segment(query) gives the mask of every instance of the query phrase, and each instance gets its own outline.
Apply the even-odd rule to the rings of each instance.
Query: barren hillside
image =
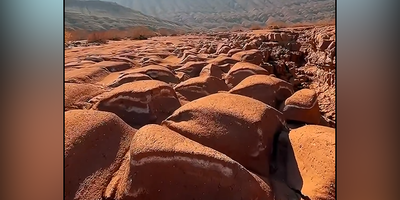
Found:
[[[154,29],[159,28],[178,29],[184,29],[189,28],[185,25],[169,21],[146,15],[138,11],[133,10],[111,2],[105,2],[97,0],[81,1],[83,0],[65,0],[65,28],[68,30],[79,30],[94,31],[116,29],[129,28],[139,26],[146,26]]]
[[[202,27],[213,28],[222,26],[226,26],[230,27],[236,24],[241,24],[248,27],[251,23],[260,23],[264,24],[267,20],[280,20],[286,22],[308,22],[335,18],[335,1],[331,0],[200,0],[202,1],[194,0],[105,0],[107,1],[116,2],[121,5],[143,12],[145,14],[198,27]]]

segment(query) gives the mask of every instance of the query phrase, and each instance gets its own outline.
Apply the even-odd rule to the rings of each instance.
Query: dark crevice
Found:
[[[293,188],[289,186],[288,187],[293,190],[296,194],[300,195],[302,199],[307,200],[311,200],[309,197],[303,194],[302,193],[301,191]]]

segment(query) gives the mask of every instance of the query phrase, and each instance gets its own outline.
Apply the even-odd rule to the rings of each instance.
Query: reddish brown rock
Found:
[[[266,49],[279,46],[279,43],[277,42],[263,42],[259,47],[259,49]]]
[[[284,115],[287,120],[307,123],[310,124],[319,124],[321,119],[317,97],[315,91],[308,89],[301,89],[285,100],[285,102],[281,105],[280,110]]]
[[[157,58],[163,59],[167,58],[169,56],[173,55],[173,54],[167,51],[166,50],[168,49],[163,50],[167,52],[158,52],[150,53],[146,53],[147,56],[150,56],[154,58],[155,57],[159,57]]]
[[[214,64],[208,64],[208,65],[204,67],[200,73],[200,76],[212,76],[216,77],[220,79],[222,79],[223,75],[224,72],[222,71],[220,67]]]
[[[130,142],[136,130],[130,127],[114,114],[107,112],[88,110],[72,110],[65,112],[65,133],[64,168],[65,177],[64,182],[64,197],[66,200],[83,199],[102,199],[107,186],[116,174],[124,160],[129,159],[126,155],[129,149]]]
[[[197,54],[196,51],[186,50],[184,50],[182,56],[177,56],[180,58],[182,59],[180,60],[183,60],[190,55],[196,55]]]
[[[188,62],[181,67],[175,70],[177,72],[183,72],[191,77],[195,77],[199,76],[200,73],[204,66],[205,67],[208,63],[206,62]]]
[[[327,48],[327,50],[331,50],[335,48],[336,46],[336,41],[332,41]]]
[[[293,42],[289,42],[286,44],[286,48],[290,50],[291,51],[300,51],[300,50],[302,46],[302,44],[295,41],[291,41]]]
[[[217,54],[227,54],[229,52],[231,48],[228,46],[224,46],[220,48],[217,52]]]
[[[268,177],[270,156],[272,149],[273,136],[281,130],[283,121],[283,115],[275,109],[259,101],[244,96],[226,93],[217,93],[195,100],[184,105],[175,111],[172,115],[162,122],[162,124],[188,138],[225,154],[243,165],[249,170],[264,177]]]
[[[183,72],[176,72],[176,77],[178,77],[179,81],[182,82],[187,80],[191,78],[190,75],[187,74]]]
[[[110,84],[109,83],[108,87],[113,87],[111,88],[117,87],[126,83],[143,80],[152,80],[152,78],[145,74],[139,73],[128,73],[126,74],[122,74],[114,81]]]
[[[256,38],[252,39],[250,43],[254,44],[256,47],[256,48],[260,46],[264,40],[265,38],[264,39],[260,38],[262,36],[257,36]]]
[[[211,94],[217,93],[220,91],[228,91],[228,87],[224,81],[216,77],[210,76],[200,76],[202,77],[198,77],[192,78],[179,84],[174,87],[174,90],[181,95],[188,101],[192,101],[199,98],[204,97]]]
[[[197,52],[200,54],[206,53],[207,52],[207,48],[202,48]]]
[[[246,43],[243,47],[243,50],[246,50],[257,49],[257,45],[252,42],[248,42],[250,43]]]
[[[201,58],[195,55],[188,55],[188,56],[183,59],[182,59],[180,63],[183,64],[187,63],[188,62],[198,62],[206,60],[203,58]]]
[[[335,184],[336,180],[335,175],[335,129],[329,127],[314,125],[307,125],[290,131],[289,136],[290,144],[291,148],[288,153],[286,167],[286,181],[289,186],[300,191],[311,199],[317,199],[332,200],[337,199],[335,195],[336,191]]]
[[[229,71],[233,65],[228,63],[227,64],[219,65],[218,66],[224,74],[229,72]],[[223,76],[224,78],[224,75]]]
[[[226,56],[221,55],[216,58],[212,59],[206,62],[217,65],[231,64],[232,65],[238,62],[239,62],[239,60],[231,58],[232,57],[228,57]]]
[[[91,66],[88,66],[76,69],[66,70],[65,73],[65,77],[64,82],[67,83],[95,83],[106,77],[106,76],[110,74],[110,73],[107,69],[98,67],[93,67],[93,65],[89,65]]]
[[[293,86],[289,83],[283,80],[267,75],[253,75],[246,78],[233,88],[229,92],[233,94],[237,94],[253,98],[273,107],[277,108],[280,103],[284,101],[294,93]]]
[[[297,64],[301,64],[300,63],[302,57],[302,53],[298,51],[291,51],[290,54],[290,61],[291,61]]]
[[[322,39],[318,42],[317,46],[318,50],[323,51],[329,48],[334,41],[327,39]]]
[[[83,61],[72,62],[65,64],[65,66],[64,67],[66,71],[69,68],[81,68],[83,67],[92,65],[96,63],[96,62],[91,61],[87,61],[83,60]]]
[[[219,43],[216,48],[216,52],[220,51],[221,48],[225,46],[229,46],[227,44],[222,42],[223,43]]]
[[[229,86],[233,88],[243,80],[248,77],[252,75],[258,75],[256,74],[263,75],[269,75],[269,72],[261,67],[251,63],[243,62],[238,62],[231,68],[225,77],[225,81],[228,85]]]
[[[247,199],[257,199],[274,200],[274,194],[267,183],[224,154],[193,141],[165,127],[157,125],[146,125],[137,131],[131,142],[130,155],[130,162],[129,169],[121,170],[119,174],[130,174],[115,181],[113,185],[109,185],[105,193],[105,197],[110,199],[127,200],[135,199],[139,200],[152,199],[230,199],[234,200]]]
[[[227,56],[230,57],[236,53],[243,51],[242,49],[232,49],[228,51]]]
[[[157,65],[151,65],[143,67],[134,69],[129,71],[129,73],[140,73],[148,75],[150,77],[155,80],[159,80],[168,83],[178,83],[179,81],[178,79],[172,71],[165,67]]]
[[[274,32],[272,33],[271,33],[267,35],[267,39],[268,41],[279,42],[287,42],[292,40],[293,38],[292,36],[287,33],[281,32],[283,33]]]
[[[97,63],[100,62],[104,61],[104,58],[100,56],[86,56],[86,57],[82,59],[85,61],[92,61]]]
[[[267,36],[267,40],[269,41],[280,42],[282,39],[280,33],[269,33]]]
[[[216,49],[217,51],[216,46],[212,45],[207,49],[207,53],[211,54],[216,53]]]
[[[327,69],[335,69],[336,65],[335,64],[335,57],[331,58],[327,52],[323,51],[318,51],[316,52],[312,52],[307,55],[307,60],[310,65],[315,65],[326,68]]]
[[[275,73],[274,75],[275,71],[274,66],[270,63],[264,63],[259,66],[267,70],[270,74],[270,76],[272,76],[276,77]]]
[[[154,65],[158,64],[163,60],[157,56],[152,56],[147,54],[149,53],[142,53],[144,54],[139,54],[140,57],[143,57],[138,61],[141,63],[145,65]]]
[[[259,50],[255,50],[256,49],[252,50],[244,51],[236,53],[231,57],[234,59],[244,62],[248,62],[257,65],[259,65],[264,62],[263,61],[264,56],[262,52]]]
[[[116,71],[120,71],[131,68],[131,66],[134,66],[135,62],[131,59],[127,57],[117,56],[114,56],[110,57],[103,57],[103,58],[105,61],[116,62],[115,64],[116,66],[118,62],[121,65],[116,68],[120,70],[114,70]],[[123,65],[124,62],[130,66]],[[111,65],[113,65],[112,63]]]
[[[96,85],[90,84],[65,83],[64,100],[64,109],[65,111],[73,109],[80,109],[89,108],[92,106],[89,102],[90,99],[106,91],[101,87]]]
[[[262,64],[266,63],[269,59],[269,57],[271,53],[268,49],[263,49],[265,50],[260,50],[263,56],[263,60],[264,62]]]
[[[166,83],[155,80],[143,80],[124,84],[108,92],[102,94],[92,108],[98,110],[112,112],[116,114],[127,123],[131,125],[141,125],[160,121],[170,114],[180,106],[180,104],[172,87]]]

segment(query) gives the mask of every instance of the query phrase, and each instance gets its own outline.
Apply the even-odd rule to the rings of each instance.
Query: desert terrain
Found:
[[[298,199],[327,200],[336,199],[335,158],[335,131],[336,123],[335,100],[336,41],[334,24],[264,28],[259,30],[190,33],[173,36],[156,36],[141,40],[124,39],[104,42],[70,41],[65,44],[65,112],[65,191],[64,196],[66,200],[79,199],[91,200],[104,199],[122,200],[135,199],[200,199],[207,200],[218,199],[291,200]]]

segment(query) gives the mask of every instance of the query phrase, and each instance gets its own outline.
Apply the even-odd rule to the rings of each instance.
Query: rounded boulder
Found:
[[[286,120],[311,124],[319,124],[321,120],[321,114],[319,110],[317,95],[314,90],[308,89],[302,89],[297,91],[291,96],[284,101],[280,107],[280,111],[284,114]]]
[[[184,97],[189,101],[192,101],[199,98],[204,97],[211,94],[217,93],[220,91],[228,91],[229,89],[225,82],[222,80],[218,78],[211,76],[199,76],[201,77],[197,77],[189,79],[175,86],[174,89],[175,91]]]
[[[160,122],[164,119],[180,106],[180,105],[175,92],[171,86],[164,82],[156,80],[143,80],[124,84],[114,89],[99,96],[95,104],[92,109],[111,112],[116,114],[120,117],[127,123],[131,125],[143,125],[149,123]]]
[[[180,81],[179,80],[171,70],[163,66],[155,65],[150,65],[143,67],[134,69],[129,71],[129,73],[140,73],[145,74],[152,78],[152,79],[162,81],[168,83],[177,83]]]
[[[64,99],[64,105],[65,111],[73,109],[86,109],[91,107],[93,105],[88,101],[92,98],[106,91],[101,87],[96,85],[90,84],[65,83],[64,86],[65,86]]]
[[[239,62],[232,66],[232,67],[228,72],[225,77],[225,82],[232,88],[234,87],[246,78],[252,75],[267,75],[271,74],[268,71],[261,67],[251,63],[245,62]]]
[[[119,169],[120,165],[127,159],[126,155],[129,149],[131,139],[136,131],[124,122],[113,113],[90,110],[72,110],[65,112],[65,140],[64,163],[65,180],[64,181],[64,197],[66,200],[83,199],[102,199],[103,193],[110,182],[117,175],[116,173]]]
[[[278,105],[289,97],[294,93],[293,86],[289,83],[283,80],[267,75],[253,75],[246,78],[233,88],[228,93],[243,95],[260,101],[275,108],[278,108]]]
[[[328,127],[316,125],[307,125],[290,131],[289,136],[291,151],[288,151],[286,167],[286,181],[289,186],[303,193],[303,195],[307,196],[311,199],[322,199],[326,200],[335,199],[336,190],[335,185],[336,180],[335,175],[336,171],[335,166],[335,129]]]
[[[273,138],[283,127],[283,115],[277,110],[257,100],[247,97],[239,95],[226,93],[217,93],[195,100],[184,105],[178,109],[170,116],[165,120],[161,124],[181,134],[186,137],[223,153],[240,163],[252,172],[268,177],[270,156],[272,149]]]
[[[133,199],[139,200],[143,199],[210,199],[221,200],[230,199],[234,200],[247,199],[261,199],[270,200],[274,199],[274,195],[269,185],[258,177],[247,170],[241,165],[227,156],[210,148],[206,147],[179,134],[165,127],[157,125],[146,125],[137,131],[131,142],[130,151],[130,162],[129,169],[119,173],[124,174],[130,174],[125,178],[120,179],[112,188],[108,188],[105,197],[112,199],[128,200]]]
[[[203,68],[200,73],[200,76],[212,76],[216,77],[220,79],[222,79],[224,73],[218,65],[213,64],[209,64]]]

